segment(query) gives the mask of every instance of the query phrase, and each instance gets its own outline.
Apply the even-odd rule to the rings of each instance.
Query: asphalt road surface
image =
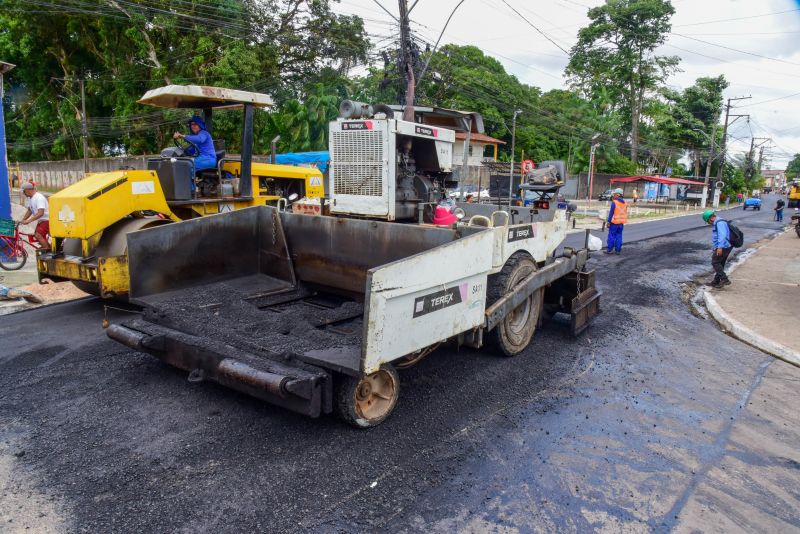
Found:
[[[189,384],[185,374],[107,339],[101,327],[103,303],[86,300],[5,316],[0,324],[0,519],[9,530],[110,532],[367,531],[447,532],[456,531],[682,531],[725,516],[728,526],[765,531],[800,530],[800,464],[796,449],[763,452],[740,430],[757,417],[749,408],[786,365],[728,337],[687,305],[698,280],[709,278],[710,230],[695,216],[628,226],[623,255],[593,257],[604,311],[584,335],[573,340],[559,324],[546,324],[525,354],[507,359],[486,351],[440,349],[419,365],[401,374],[402,390],[398,409],[383,425],[368,431],[353,430],[332,418],[307,419],[210,383]],[[762,212],[729,211],[751,243],[777,231],[767,198]],[[797,437],[795,421],[780,420],[763,428],[775,445]],[[733,462],[745,462],[752,470],[749,481],[730,476]],[[795,386],[775,405],[799,404]],[[123,319],[127,312],[111,310],[111,321]]]

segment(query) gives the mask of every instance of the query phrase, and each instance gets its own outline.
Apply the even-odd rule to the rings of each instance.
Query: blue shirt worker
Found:
[[[173,138],[177,139],[181,138],[193,144],[194,147],[190,146],[185,153],[188,155],[194,157],[195,172],[207,169],[215,169],[217,164],[213,140],[210,134],[206,129],[205,121],[198,116],[193,116],[188,123],[191,134],[186,135],[179,132],[174,133]],[[195,148],[200,153],[195,153]]]
[[[783,221],[783,215],[785,204],[785,203],[782,198],[778,198],[776,205],[775,209],[774,207],[775,213],[776,221],[781,222]]]
[[[609,224],[609,228],[607,240],[607,250],[603,251],[607,254],[615,253],[620,255],[623,242],[623,230],[628,218],[628,209],[627,204],[622,197],[623,190],[618,188],[613,191],[612,198],[607,221]]]
[[[729,256],[733,248],[730,242],[730,229],[728,222],[718,217],[713,210],[706,210],[703,214],[703,220],[708,224],[713,226],[712,239],[713,248],[712,257],[712,267],[715,272],[714,278],[710,285],[715,288],[719,288],[732,284],[725,272],[725,266]]]

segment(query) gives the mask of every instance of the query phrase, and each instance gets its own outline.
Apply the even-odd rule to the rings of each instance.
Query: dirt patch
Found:
[[[42,299],[44,304],[48,304],[73,300],[91,296],[76,287],[70,282],[61,282],[55,283],[51,282],[42,284],[31,284],[18,289],[27,291]]]

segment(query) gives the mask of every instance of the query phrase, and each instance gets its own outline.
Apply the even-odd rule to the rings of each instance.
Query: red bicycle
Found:
[[[30,247],[34,252],[41,247],[32,234],[23,233],[19,231],[19,224],[14,225],[13,235],[0,235],[0,268],[9,271],[15,271],[21,269],[27,263],[28,253],[24,246]]]

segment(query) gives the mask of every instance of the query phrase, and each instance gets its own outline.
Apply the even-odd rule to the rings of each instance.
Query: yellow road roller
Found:
[[[201,110],[208,132],[212,130],[213,110],[239,108],[243,113],[241,156],[226,156],[223,143],[215,142],[216,168],[197,171],[188,145],[176,140],[176,146],[164,149],[161,154],[148,160],[146,169],[89,174],[85,178],[50,197],[51,251],[37,255],[38,280],[70,281],[86,292],[105,298],[127,299],[129,285],[127,246],[127,233],[169,223],[261,205],[276,205],[301,196],[313,199],[324,197],[323,174],[315,168],[275,164],[275,142],[270,162],[253,161],[253,121],[255,109],[272,106],[272,99],[267,95],[218,87],[170,85],[146,92],[139,102],[159,107]]]

